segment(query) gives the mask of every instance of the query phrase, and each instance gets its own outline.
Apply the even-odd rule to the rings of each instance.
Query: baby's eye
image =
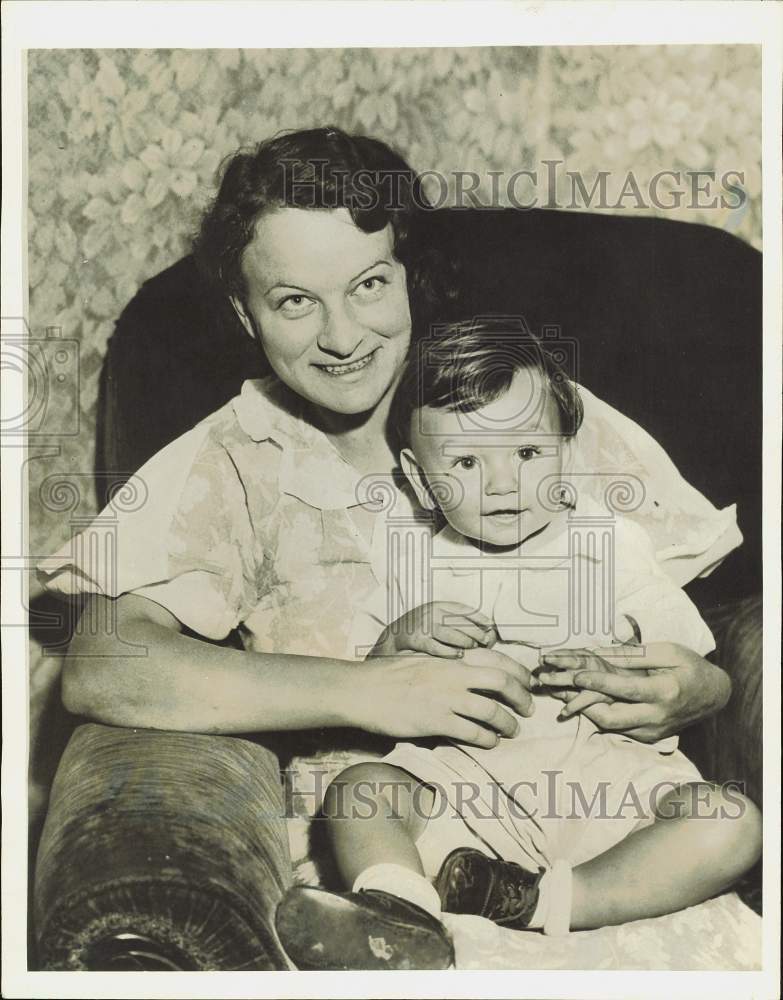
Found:
[[[455,466],[468,471],[476,467],[476,459],[471,456],[465,456],[456,460]]]
[[[536,457],[540,454],[540,449],[533,446],[522,446],[517,449],[517,457],[523,461],[528,461]]]

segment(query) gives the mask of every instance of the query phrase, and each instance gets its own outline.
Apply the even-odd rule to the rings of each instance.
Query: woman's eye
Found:
[[[523,446],[517,449],[517,456],[523,461],[528,461],[538,456],[540,453],[539,449],[532,446]]]
[[[466,456],[457,460],[456,465],[460,468],[466,470],[470,470],[474,468],[476,464],[476,459],[471,456]]]
[[[299,294],[287,296],[278,303],[277,309],[286,315],[295,316],[306,313],[312,304],[312,300],[309,297]]]
[[[378,276],[372,276],[361,281],[354,290],[354,294],[363,299],[373,299],[379,297],[383,290],[383,287],[389,283],[384,277]]]

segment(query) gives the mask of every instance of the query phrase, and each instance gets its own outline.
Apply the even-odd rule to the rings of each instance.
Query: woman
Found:
[[[242,395],[179,439],[140,470],[149,502],[121,518],[117,565],[94,568],[72,548],[41,565],[56,588],[91,592],[95,622],[113,620],[102,606],[111,601],[115,628],[80,634],[72,644],[63,679],[63,700],[70,711],[113,725],[222,733],[264,732],[347,726],[391,737],[439,736],[487,747],[516,729],[506,705],[525,715],[530,703],[528,672],[499,652],[477,647],[458,660],[410,655],[359,663],[347,640],[350,613],[385,573],[386,503],[377,503],[379,479],[394,500],[394,516],[416,519],[410,500],[393,486],[396,460],[384,432],[389,405],[411,338],[411,307],[433,310],[437,295],[431,262],[413,238],[412,227],[423,200],[414,172],[382,142],[320,128],[279,138],[232,159],[198,240],[198,253],[209,276],[220,283],[250,336],[258,339],[275,377],[245,385]],[[599,727],[630,732],[637,739],[655,741],[722,707],[730,694],[727,674],[683,647],[650,647],[643,665],[662,668],[653,675],[612,673],[597,652],[563,659],[564,700],[573,696],[571,680],[601,698],[583,709]],[[244,650],[206,643],[188,633],[219,641],[239,626]],[[125,659],[126,643],[146,646],[147,656]]]

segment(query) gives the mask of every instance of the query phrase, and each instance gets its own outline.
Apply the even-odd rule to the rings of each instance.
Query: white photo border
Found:
[[[3,6],[3,93],[2,316],[28,316],[26,269],[26,50],[32,48],[447,47],[490,45],[749,44],[762,46],[763,101],[764,307],[764,726],[765,762],[763,971],[756,973],[595,972],[309,973],[145,973],[47,973],[26,971],[27,823],[28,688],[24,573],[4,572],[2,594],[3,654],[2,907],[3,996],[10,997],[480,997],[640,997],[679,996],[777,997],[779,956],[780,757],[781,263],[781,157],[780,152],[783,9],[779,4],[691,2],[552,3],[467,2],[340,2],[314,0],[202,3],[176,2],[99,2],[6,2]],[[24,449],[2,448],[3,552],[14,552],[26,544],[24,498],[17,488]],[[21,379],[3,372],[3,415],[23,412]]]

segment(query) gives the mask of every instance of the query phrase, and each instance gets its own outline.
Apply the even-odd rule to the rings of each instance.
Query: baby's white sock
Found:
[[[378,890],[400,897],[420,907],[437,919],[441,918],[441,907],[438,893],[426,877],[400,865],[387,863],[373,865],[361,872],[354,882],[353,891],[358,892],[369,889]]]
[[[546,935],[555,936],[567,935],[570,931],[570,925],[572,901],[572,868],[565,860],[556,860],[551,869],[546,872],[539,883],[539,900],[529,925],[530,929],[542,929]]]

